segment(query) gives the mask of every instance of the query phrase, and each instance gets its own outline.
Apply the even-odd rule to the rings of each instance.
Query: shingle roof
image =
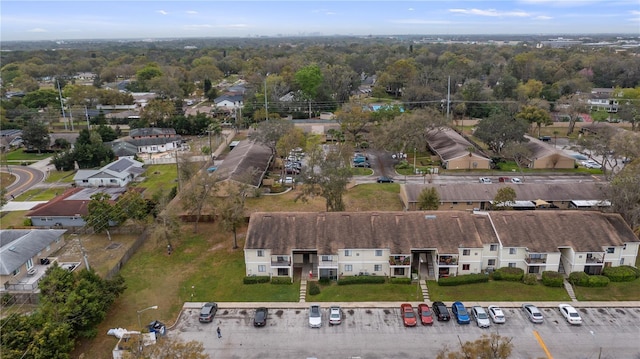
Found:
[[[163,135],[176,135],[175,129],[171,128],[136,128],[130,130],[129,135],[132,137],[150,136]]]
[[[438,248],[440,253],[457,253],[459,247],[479,248],[484,243],[498,243],[487,216],[463,211],[432,211],[428,212],[313,212],[303,213],[299,212],[255,213],[251,215],[245,248],[260,249],[270,248],[274,254],[288,254],[294,249],[317,249],[319,254],[335,254],[340,249],[364,249],[387,248],[394,254],[408,254],[412,248]]]
[[[121,158],[116,161],[108,164],[99,170],[78,170],[74,177],[74,181],[76,181],[91,178],[118,178],[122,179],[127,177],[130,174],[138,175],[142,172],[135,168],[140,168],[144,165],[140,162],[125,158]]]
[[[532,252],[557,252],[559,247],[570,247],[579,252],[604,252],[603,247],[614,246],[621,246],[626,242],[639,242],[631,229],[619,214],[584,211],[566,210],[568,211],[537,211],[533,212],[513,211],[497,211],[489,213],[502,243],[506,247],[526,247]]]
[[[427,134],[427,139],[429,146],[443,161],[447,161],[464,156],[469,156],[469,148],[474,147],[473,156],[488,160],[490,159],[477,151],[473,145],[457,132],[449,128],[441,128],[437,130],[431,131]]]
[[[66,232],[66,230],[56,230],[52,229],[42,230],[35,229],[33,230],[0,230],[0,275],[9,275],[43,250]]]
[[[228,154],[222,163],[218,167],[215,173],[223,180],[233,180],[237,182],[246,182],[245,178],[245,174],[249,171],[255,172],[250,180],[248,184],[258,188],[268,168],[272,155],[271,149],[266,146],[250,140],[241,140]]]
[[[435,187],[440,197],[441,202],[467,202],[490,201],[494,199],[499,189],[508,186],[515,190],[517,200],[531,200],[542,199],[548,201],[594,200],[606,200],[606,184],[594,182],[570,183],[563,182],[553,183],[530,183],[526,182],[521,184],[501,183],[482,184],[480,183],[455,183],[434,185],[432,184],[402,184],[400,190],[404,192],[409,203],[414,203],[418,201],[419,195],[424,188]]]
[[[102,187],[98,188],[73,188],[66,191],[61,195],[56,197],[48,202],[37,205],[31,211],[27,213],[26,217],[73,217],[78,215],[83,216],[88,213],[88,204],[91,200],[91,196],[97,193],[106,193],[110,195],[112,201],[114,201],[127,190],[125,187]]]
[[[563,153],[563,152],[556,149],[553,146],[542,141],[527,135],[523,136],[529,140],[523,144],[532,152],[533,158],[537,159],[552,155],[556,155],[574,160],[574,158]]]

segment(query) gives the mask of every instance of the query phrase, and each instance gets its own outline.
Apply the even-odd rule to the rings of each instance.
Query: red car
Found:
[[[418,315],[420,318],[422,325],[432,325],[433,323],[433,318],[432,313],[428,305],[424,303],[422,303],[418,305]]]
[[[401,313],[403,321],[404,326],[412,326],[410,327],[416,326],[417,322],[417,319],[413,310],[413,309],[412,305],[408,303],[405,303],[401,305]]]

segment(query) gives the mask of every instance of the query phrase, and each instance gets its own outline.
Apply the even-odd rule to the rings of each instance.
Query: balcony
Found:
[[[604,255],[600,253],[588,253],[586,256],[586,263],[591,264],[596,264],[603,263],[604,261]]]
[[[441,266],[457,266],[458,259],[457,256],[446,255],[442,255],[438,257],[438,265]]]
[[[319,261],[318,262],[318,267],[321,268],[338,268],[338,256],[336,255],[321,255],[319,256],[318,257]]]
[[[291,265],[291,261],[289,256],[271,256],[271,267],[290,267]]]
[[[390,256],[389,259],[389,264],[392,266],[409,266],[411,263],[411,257],[407,255],[397,255],[395,256]]]
[[[532,254],[525,258],[526,263],[531,264],[546,264],[547,262],[547,255],[545,254]]]

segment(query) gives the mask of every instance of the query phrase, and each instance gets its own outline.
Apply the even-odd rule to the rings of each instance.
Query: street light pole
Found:
[[[416,150],[417,150],[415,146],[414,148],[414,174],[418,173],[417,172],[416,163]]]
[[[137,315],[139,327],[142,332],[141,318],[140,314],[148,310],[155,309],[153,310],[158,309],[158,307],[157,305],[153,305],[155,306],[148,307],[137,311]]]

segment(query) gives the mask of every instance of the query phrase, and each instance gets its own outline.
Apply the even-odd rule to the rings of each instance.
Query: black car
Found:
[[[254,319],[254,326],[257,327],[261,327],[266,325],[266,323],[268,315],[268,309],[264,307],[261,307],[256,309]]]
[[[394,183],[393,179],[389,177],[383,176],[377,178],[377,183]]]
[[[450,319],[450,314],[446,306],[443,302],[437,301],[438,302],[433,302],[432,309],[438,320],[439,321],[449,321]]]
[[[209,303],[204,304],[201,310],[199,317],[199,321],[203,323],[207,323],[212,322],[215,315],[217,311],[217,304],[213,302],[209,302]]]

